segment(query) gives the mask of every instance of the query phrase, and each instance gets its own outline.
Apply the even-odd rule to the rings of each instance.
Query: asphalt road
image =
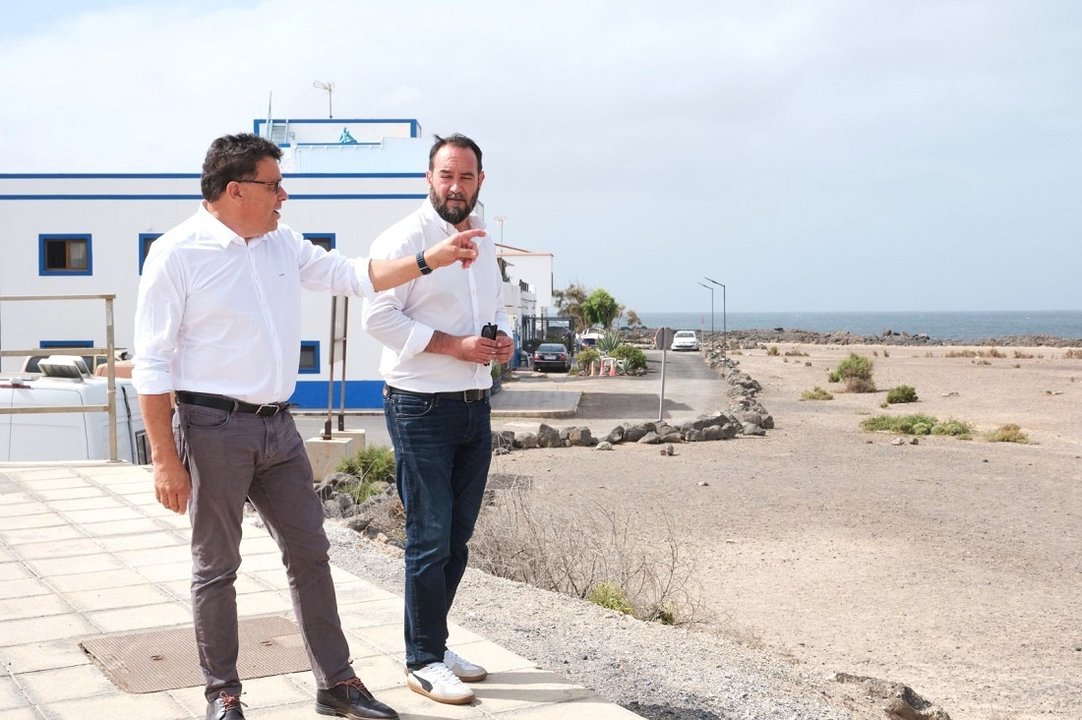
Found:
[[[662,351],[646,350],[648,373],[638,377],[582,377],[553,373],[531,373],[516,383],[516,392],[527,389],[543,392],[558,389],[573,389],[583,393],[574,417],[544,421],[554,425],[563,426],[578,424],[588,426],[595,434],[606,433],[619,422],[658,420],[662,387]],[[664,358],[665,372],[663,418],[676,424],[727,407],[726,385],[704,361],[702,352],[677,352],[667,351]],[[348,414],[345,419],[346,429],[364,429],[367,445],[391,445],[382,413],[367,410],[362,414]],[[311,438],[321,434],[326,420],[326,414],[317,417],[296,416],[297,425],[302,437]],[[536,417],[494,418],[494,428],[517,427],[543,422]],[[332,427],[337,429],[338,418],[334,415]]]

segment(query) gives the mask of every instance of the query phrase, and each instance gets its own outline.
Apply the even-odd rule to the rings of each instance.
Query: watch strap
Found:
[[[432,269],[425,260],[424,255],[424,251],[419,251],[416,256],[416,262],[420,271],[422,275],[426,275],[431,273]]]

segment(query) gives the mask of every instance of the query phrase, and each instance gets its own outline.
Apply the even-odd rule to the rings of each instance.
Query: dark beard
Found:
[[[462,206],[450,207],[437,196],[435,189],[431,189],[429,199],[440,218],[452,225],[456,226],[465,220],[473,210],[477,201],[477,193],[471,198],[465,198],[465,205]]]

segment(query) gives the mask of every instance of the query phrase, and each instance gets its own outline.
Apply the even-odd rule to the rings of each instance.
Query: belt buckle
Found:
[[[480,401],[484,396],[484,391],[480,389],[463,390],[464,402],[470,403]]]
[[[270,417],[276,415],[283,409],[281,405],[274,403],[262,404],[255,410],[255,415],[261,417]]]

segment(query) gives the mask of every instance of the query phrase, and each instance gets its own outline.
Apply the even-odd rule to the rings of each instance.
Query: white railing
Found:
[[[108,386],[106,405],[0,407],[0,414],[79,412],[108,412],[110,462],[118,462],[117,413],[116,415],[114,308],[115,294],[101,294],[99,295],[51,295],[29,296],[0,296],[0,303],[29,301],[76,300],[101,300],[105,301],[106,325],[106,348],[65,347],[50,347],[49,352],[68,351],[78,355],[91,354],[104,354],[106,358]],[[0,357],[27,356],[41,354],[41,348],[0,350]]]

